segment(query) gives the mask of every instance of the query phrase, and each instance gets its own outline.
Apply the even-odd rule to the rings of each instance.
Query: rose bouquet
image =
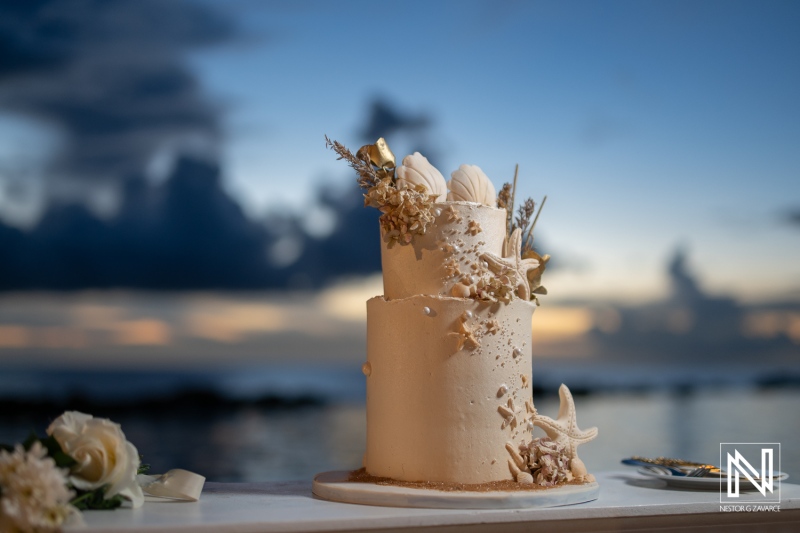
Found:
[[[125,504],[135,507],[141,506],[145,499],[137,478],[147,467],[141,465],[137,449],[126,438],[119,425],[109,420],[69,410],[56,419],[47,429],[47,437],[42,438],[32,435],[23,443],[12,446],[0,445],[0,531],[56,531],[65,523],[81,523],[80,509],[113,509]]]

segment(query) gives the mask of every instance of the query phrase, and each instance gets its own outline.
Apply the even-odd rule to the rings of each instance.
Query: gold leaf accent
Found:
[[[373,165],[383,169],[394,169],[396,165],[396,160],[394,155],[384,138],[380,137],[374,145],[367,145],[367,152]]]

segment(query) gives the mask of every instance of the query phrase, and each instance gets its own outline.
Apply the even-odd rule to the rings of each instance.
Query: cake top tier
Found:
[[[477,203],[460,201],[454,202],[435,203],[432,210],[433,219],[425,234],[417,235],[406,245],[393,245],[384,238],[381,247],[384,295],[388,299],[406,298],[417,295],[448,296],[507,302],[515,296],[529,300],[527,272],[540,266],[537,259],[521,259],[518,269],[516,260],[519,256],[517,250],[506,250],[506,210]]]
[[[362,146],[355,155],[341,144],[326,137],[326,143],[357,172],[359,185],[364,189],[365,206],[375,207],[383,213],[380,218],[385,295],[389,298],[401,298],[419,294],[443,295],[506,302],[515,297],[538,302],[537,295],[546,293],[540,279],[550,256],[540,254],[533,248],[533,232],[539,213],[533,200],[529,198],[520,204],[515,217],[514,212],[517,172],[512,183],[505,183],[498,193],[490,179],[478,166],[464,164],[452,172],[450,182],[419,152],[406,156],[399,167],[385,140],[381,138],[375,144]],[[538,205],[540,210],[547,197]]]

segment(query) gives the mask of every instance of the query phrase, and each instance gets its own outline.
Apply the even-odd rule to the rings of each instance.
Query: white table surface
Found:
[[[783,482],[781,512],[720,512],[719,493],[715,491],[688,491],[667,488],[661,481],[646,478],[630,470],[596,474],[601,487],[599,500],[571,506],[541,509],[499,510],[449,510],[378,507],[337,503],[316,499],[311,492],[311,480],[277,483],[207,483],[199,502],[147,502],[142,508],[84,512],[86,527],[69,531],[183,532],[227,531],[237,533],[286,531],[397,531],[423,527],[428,531],[638,531],[655,528],[661,531],[800,531],[800,485]]]

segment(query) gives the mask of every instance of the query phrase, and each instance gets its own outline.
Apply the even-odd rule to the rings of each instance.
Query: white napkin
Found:
[[[173,469],[161,475],[138,475],[137,480],[145,495],[160,498],[193,502],[198,501],[205,482],[205,477],[182,469]]]

